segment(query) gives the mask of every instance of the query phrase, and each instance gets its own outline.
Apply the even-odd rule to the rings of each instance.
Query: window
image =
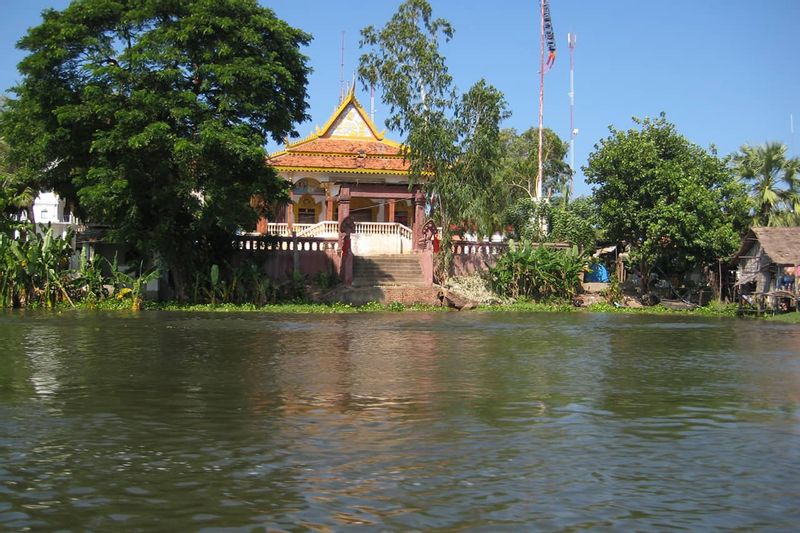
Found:
[[[316,214],[314,208],[299,208],[298,213],[298,223],[305,224],[311,224],[316,223]]]

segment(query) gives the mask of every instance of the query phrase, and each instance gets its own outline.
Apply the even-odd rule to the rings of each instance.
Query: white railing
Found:
[[[408,227],[399,223],[377,222],[356,222],[355,233],[369,235],[397,235],[403,238],[412,240],[412,230]],[[335,235],[339,233],[339,223],[336,221],[324,221],[314,224],[303,224],[297,223],[293,224],[292,229],[298,237],[317,237],[323,235]],[[288,223],[268,223],[267,234],[281,236],[291,236]]]
[[[397,235],[409,239],[413,238],[411,229],[404,225],[399,223],[379,222],[356,222],[356,229],[355,233],[369,235]]]
[[[339,231],[339,223],[336,221],[323,221],[297,232],[297,237],[313,237],[338,235]]]
[[[356,222],[355,231],[352,236],[352,247],[355,255],[375,255],[393,253],[409,253],[412,249],[412,234],[411,229],[399,223],[373,222]]]
[[[268,223],[267,233],[271,235],[284,236],[291,236],[288,223]],[[315,225],[316,224],[293,224],[292,231],[296,232],[298,235],[302,232]]]

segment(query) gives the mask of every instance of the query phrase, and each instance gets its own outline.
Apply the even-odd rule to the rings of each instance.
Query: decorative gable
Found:
[[[345,107],[322,137],[324,138],[337,137],[378,140],[369,125],[352,102]]]
[[[378,132],[373,122],[355,97],[354,87],[351,88],[347,95],[325,125],[316,132],[312,137],[317,138],[343,138],[382,142],[384,138],[384,132]]]
[[[267,159],[267,164],[280,171],[325,172],[367,174],[385,174],[397,176],[408,176],[410,165],[405,158],[404,148],[399,144],[384,138],[384,132],[378,132],[373,122],[355,97],[352,87],[347,96],[340,104],[324,126],[302,140],[287,144],[283,150],[272,154]]]

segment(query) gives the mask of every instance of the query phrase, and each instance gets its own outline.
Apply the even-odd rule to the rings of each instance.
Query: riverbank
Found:
[[[737,305],[712,302],[704,306],[675,306],[673,302],[646,306],[635,295],[619,294],[616,303],[610,303],[604,291],[586,291],[571,300],[558,299],[545,301],[515,300],[499,297],[490,291],[482,280],[473,277],[459,279],[457,283],[449,284],[445,287],[372,287],[352,288],[340,286],[325,290],[311,285],[306,285],[303,300],[263,305],[224,303],[192,303],[169,301],[143,301],[142,311],[297,314],[338,314],[404,312],[441,312],[450,311],[496,313],[598,313],[716,317],[732,318],[737,316]],[[60,311],[77,310],[131,311],[133,302],[129,296],[107,298],[102,300],[77,302],[72,306],[66,302],[59,303],[56,308]],[[800,312],[762,317],[770,321],[800,324]]]
[[[143,311],[209,312],[224,313],[242,312],[251,313],[326,314],[394,312],[457,312],[443,305],[419,304],[406,305],[396,302],[385,304],[371,301],[361,305],[340,302],[328,303],[285,303],[260,306],[252,304],[194,304],[174,302],[159,302],[149,301],[144,303]],[[619,307],[605,303],[597,303],[583,307],[577,307],[568,302],[557,301],[549,302],[527,302],[521,302],[486,305],[480,304],[466,312],[508,313],[513,312],[544,313],[605,313],[651,315],[673,315],[713,317],[736,317],[736,304],[712,304],[691,310],[677,310],[658,305],[647,307]],[[61,311],[74,310],[130,311],[130,302],[109,299],[92,304],[80,303],[73,307],[62,305],[56,308]],[[793,320],[771,317],[770,319],[790,322]],[[800,324],[800,315],[796,321]]]

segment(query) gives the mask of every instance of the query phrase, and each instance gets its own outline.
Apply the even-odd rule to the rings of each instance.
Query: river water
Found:
[[[208,314],[153,312],[135,313],[0,313],[0,530],[281,531],[410,531],[712,530],[723,529],[790,531],[800,525],[800,327],[756,321],[595,314],[431,313],[332,315]]]

